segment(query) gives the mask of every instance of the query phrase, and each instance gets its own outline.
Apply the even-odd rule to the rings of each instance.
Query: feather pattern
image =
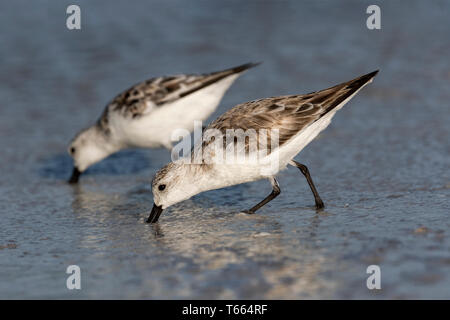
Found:
[[[323,90],[302,95],[291,95],[274,97],[256,100],[240,104],[229,110],[209,125],[206,129],[219,130],[225,138],[227,129],[241,129],[245,131],[251,129],[258,131],[262,129],[266,129],[268,133],[267,145],[269,149],[268,154],[271,150],[270,129],[278,129],[279,146],[282,146],[307,127],[324,116],[338,106],[363,86],[371,81],[378,71],[376,71],[338,85]],[[207,148],[211,141],[204,139],[202,148]],[[248,152],[248,140],[246,140],[246,152]],[[229,141],[226,142],[224,137],[224,149]]]
[[[105,108],[101,116],[97,122],[97,126],[108,134],[109,115],[113,112],[117,113],[126,118],[136,119],[150,113],[156,108],[162,107],[166,104],[172,103],[234,74],[237,74],[258,65],[260,63],[248,63],[239,66],[221,71],[204,74],[192,75],[185,75],[183,74],[153,78],[135,85],[115,97]]]

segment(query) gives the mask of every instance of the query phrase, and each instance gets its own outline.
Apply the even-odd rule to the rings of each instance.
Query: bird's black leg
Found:
[[[293,160],[292,161],[293,165],[300,169],[300,170],[306,178],[309,185],[314,196],[315,200],[316,208],[320,209],[324,208],[324,204],[317,191],[310,175],[308,168],[304,165],[300,163]]]
[[[81,173],[76,166],[75,168],[74,166],[72,174],[68,182],[71,184],[75,184],[78,183],[80,175],[81,175]]]
[[[263,200],[250,209],[243,212],[250,214],[256,213],[254,212],[259,209],[266,204],[275,198],[279,195],[281,191],[278,183],[276,179],[272,177],[270,180],[271,183],[273,188],[272,192]]]

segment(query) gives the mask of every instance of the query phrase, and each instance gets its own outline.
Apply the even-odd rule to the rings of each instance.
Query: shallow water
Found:
[[[82,31],[70,31],[65,28],[65,7],[70,3],[51,1],[10,1],[0,4],[0,101],[0,146],[2,152],[0,190],[0,298],[279,298],[284,299],[307,298],[450,298],[450,156],[450,89],[448,1],[381,2],[382,30],[370,31],[365,25],[367,2],[353,1],[344,2],[228,1],[224,3],[205,1],[132,1],[81,1]],[[166,150],[128,150],[115,155],[92,167],[76,187],[66,184],[72,165],[65,148],[76,131],[96,120],[106,102],[118,92],[136,82],[160,74],[207,72],[251,61],[265,61],[262,65],[244,74],[229,91],[211,120],[239,102],[276,95],[304,93],[324,88],[380,68],[378,77],[336,115],[331,126],[295,158],[308,165],[327,209],[315,212],[314,200],[302,175],[294,167],[280,173],[281,195],[254,216],[238,213],[260,201],[271,189],[266,180],[204,193],[167,210],[156,225],[144,224],[152,204],[149,182],[154,172],[170,159]],[[82,290],[66,289],[66,267],[73,264],[81,266]],[[366,289],[366,268],[373,263],[381,267],[381,290]]]

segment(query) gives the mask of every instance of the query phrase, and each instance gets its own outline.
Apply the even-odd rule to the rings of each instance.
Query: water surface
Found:
[[[79,1],[82,11],[82,31],[69,31],[65,27],[67,1],[4,1],[0,6],[0,145],[1,149],[0,210],[0,298],[120,298],[205,298],[222,299],[374,298],[450,298],[450,204],[450,124],[449,3],[444,1],[381,2],[382,30],[370,31],[365,26],[367,2],[216,1]],[[303,176],[294,167],[280,173],[281,195],[254,216],[238,213],[258,202],[270,192],[270,185],[266,180],[204,193],[167,210],[156,225],[144,224],[152,204],[150,180],[155,171],[171,159],[166,150],[126,150],[90,168],[78,186],[67,185],[72,163],[65,150],[74,133],[96,120],[106,103],[117,93],[136,82],[161,74],[207,72],[251,61],[265,61],[241,77],[229,91],[210,121],[239,102],[276,95],[305,93],[327,87],[380,68],[379,76],[335,116],[331,126],[295,158],[308,166],[327,208],[321,212],[314,211],[314,200]],[[373,263],[382,267],[382,290],[368,291],[366,268]],[[81,266],[82,290],[67,290],[65,268],[73,264]]]

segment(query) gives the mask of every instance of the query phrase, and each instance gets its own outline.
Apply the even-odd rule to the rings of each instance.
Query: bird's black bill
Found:
[[[148,223],[155,223],[158,221],[159,217],[163,211],[162,206],[158,206],[155,204],[154,204],[151,212],[150,215],[146,221]]]
[[[81,175],[81,172],[75,167],[74,166],[73,171],[71,177],[68,182],[72,184],[78,183],[80,175]]]

